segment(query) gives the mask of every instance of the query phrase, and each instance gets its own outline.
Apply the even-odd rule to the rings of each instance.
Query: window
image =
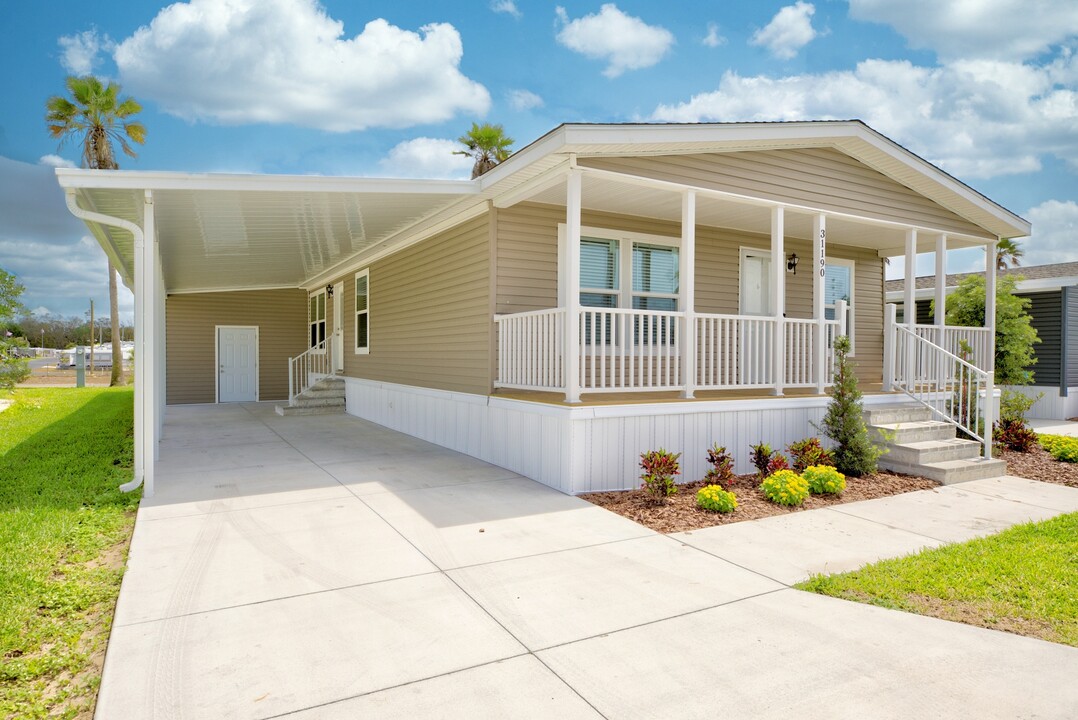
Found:
[[[581,238],[581,285],[580,301],[581,305],[587,307],[615,308],[619,306],[619,244],[617,240],[609,240],[594,238]]]
[[[310,348],[320,347],[324,351],[324,343],[326,336],[326,294],[324,290],[320,290],[309,297],[309,330]]]
[[[637,309],[673,311],[678,310],[679,274],[679,248],[671,246],[661,246],[634,242],[632,253],[632,308]]]
[[[355,274],[355,307],[356,311],[355,324],[355,354],[369,354],[369,268]]]
[[[824,284],[825,319],[834,320],[836,316],[835,303],[840,300],[847,302],[847,322],[845,328],[840,329],[841,333],[849,336],[851,345],[851,356],[854,345],[854,261],[827,257]]]

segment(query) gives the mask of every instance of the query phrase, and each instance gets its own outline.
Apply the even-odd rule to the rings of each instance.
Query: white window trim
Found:
[[[355,336],[354,343],[354,353],[358,355],[366,355],[370,354],[371,338],[370,307],[371,296],[370,277],[369,267],[354,274],[354,280],[353,293],[354,297],[357,295],[358,281],[361,277],[366,279],[366,310],[361,311],[356,309],[354,313],[353,331]],[[366,315],[367,319],[367,345],[363,348],[358,345],[359,339],[359,335],[357,327],[358,321],[358,317],[362,314]],[[358,308],[358,302],[355,307]]]
[[[847,320],[849,329],[850,349],[849,357],[856,357],[855,327],[856,327],[855,317],[856,311],[855,307],[856,287],[856,264],[854,260],[831,257],[826,257],[826,265],[842,266],[850,268],[850,299],[847,303]],[[825,311],[830,308],[834,308],[834,305],[830,305],[824,304]]]
[[[745,260],[749,257],[755,257],[765,259],[770,263],[771,259],[771,253],[770,249],[757,247],[741,246],[739,256],[738,291],[738,315],[746,315],[744,308],[744,296]],[[773,311],[762,315],[751,317],[769,317],[773,316]],[[771,304],[770,291],[766,300],[769,307]]]
[[[616,294],[618,309],[632,309],[632,248],[634,243],[638,243],[679,248],[680,253],[681,238],[587,226],[581,226],[581,238],[590,238],[619,241],[618,273],[619,277],[619,286],[613,290],[601,289],[578,288],[580,293]],[[559,260],[558,287],[558,299],[560,307],[565,307],[567,303],[565,276],[565,259],[567,248],[567,232],[565,223],[558,223],[558,256]],[[674,297],[680,309],[683,305],[681,298],[681,284],[679,278],[679,292],[675,295],[655,293],[635,293],[642,296]]]
[[[309,294],[308,305],[308,348],[312,353],[319,354],[325,354],[324,348],[320,350],[314,349],[314,345],[311,344],[312,328],[318,321],[324,325],[322,337],[325,338],[328,331],[328,300],[325,289],[321,289]],[[314,320],[310,311],[310,300],[319,296],[323,296],[322,304],[324,309],[324,315],[321,320]]]

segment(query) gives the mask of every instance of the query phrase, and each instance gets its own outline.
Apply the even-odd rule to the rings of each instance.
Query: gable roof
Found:
[[[799,148],[836,148],[997,236],[1018,237],[1029,234],[1029,223],[858,121],[684,124],[564,124],[525,147],[479,179],[466,181],[405,180],[308,176],[236,175],[56,169],[60,185],[76,195],[78,207],[141,224],[144,191],[153,191],[157,232],[164,268],[166,288],[172,293],[222,289],[314,286],[442,229],[485,212],[490,203],[539,185],[577,158],[712,153]],[[130,232],[90,221],[86,223],[118,267],[127,285],[132,281],[133,241]]]
[[[997,276],[1019,276],[1022,280],[1019,289],[1025,289],[1022,285],[1042,288],[1061,287],[1078,283],[1078,262],[1068,262],[1010,268],[997,271]],[[984,271],[963,273],[946,274],[945,287],[950,288],[957,287],[967,276],[984,276]],[[935,275],[915,277],[914,286],[916,290],[933,290],[935,286]],[[904,279],[885,280],[885,292],[889,294],[904,291]]]

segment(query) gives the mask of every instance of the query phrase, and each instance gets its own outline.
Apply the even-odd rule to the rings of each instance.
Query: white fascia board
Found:
[[[1046,292],[1078,284],[1078,276],[1063,276],[1065,277],[1043,278],[1028,280],[1020,280],[1015,287],[1016,292]],[[914,295],[918,299],[932,299],[934,295],[934,288],[917,288]],[[902,300],[903,290],[896,291],[886,291],[885,296],[887,302],[897,302]],[[958,286],[950,285],[945,288],[945,292],[950,295]]]
[[[146,190],[202,190],[279,192],[309,192],[391,194],[439,194],[464,196],[478,194],[480,185],[474,181],[396,179],[283,175],[253,175],[140,171],[107,171],[64,168],[56,168],[56,176],[62,188],[76,188]]]

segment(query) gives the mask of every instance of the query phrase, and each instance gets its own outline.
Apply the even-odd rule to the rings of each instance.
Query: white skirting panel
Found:
[[[682,481],[701,479],[707,470],[706,451],[715,442],[726,446],[736,460],[736,473],[752,472],[748,445],[763,441],[784,452],[789,443],[818,434],[810,423],[819,422],[825,411],[827,398],[788,398],[584,407],[568,407],[414,387],[345,377],[347,413],[506,468],[569,494],[631,488],[639,485],[639,454],[659,447],[682,454]],[[866,396],[865,405],[902,401],[894,396]]]
[[[1069,388],[1067,396],[1063,396],[1058,386],[1008,386],[1008,389],[1017,391],[1032,397],[1043,394],[1034,404],[1027,415],[1031,418],[1064,420],[1078,416],[1078,388]]]

